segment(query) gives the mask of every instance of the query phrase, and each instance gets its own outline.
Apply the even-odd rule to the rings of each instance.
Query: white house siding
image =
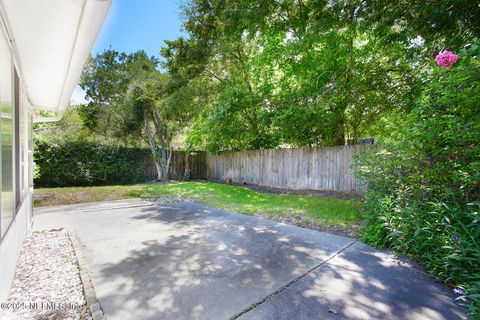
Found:
[[[5,35],[5,30],[2,23],[0,30],[0,150],[0,264],[0,301],[5,301],[14,276],[16,263],[24,237],[29,231],[32,220],[32,196],[33,192],[32,175],[33,170],[32,161],[32,112],[27,100],[20,79],[15,80],[15,71],[10,44]]]
[[[73,1],[57,0],[0,0],[0,235],[0,303],[5,301],[14,276],[16,263],[24,236],[29,232],[33,219],[32,215],[33,201],[32,121],[50,121],[60,119],[68,103],[80,76],[82,68],[89,54],[111,4],[112,0],[77,0]],[[34,109],[54,112],[56,117],[35,117]]]

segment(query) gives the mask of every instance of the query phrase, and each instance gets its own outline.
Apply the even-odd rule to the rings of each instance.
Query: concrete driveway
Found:
[[[455,304],[449,289],[435,282],[414,268],[406,261],[398,260],[390,252],[376,250],[352,239],[309,230],[212,208],[192,203],[156,204],[138,199],[132,200],[42,208],[36,209],[34,228],[38,230],[65,227],[78,238],[99,299],[108,320],[127,319],[311,319],[465,319],[462,308]]]

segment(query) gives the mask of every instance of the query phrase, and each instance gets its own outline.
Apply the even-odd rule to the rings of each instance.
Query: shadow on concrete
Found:
[[[304,274],[353,242],[353,240],[214,209],[192,203],[180,203],[142,208],[128,219],[148,225],[141,231],[156,233],[155,224],[167,225],[169,229],[162,229],[163,234],[141,243],[128,252],[128,256],[117,263],[103,264],[100,269],[100,286],[110,286],[109,294],[99,297],[109,319],[228,319],[244,311],[291,281]],[[463,317],[462,309],[453,303],[447,289],[415,269],[406,261],[395,259],[390,253],[377,250],[356,242],[354,245],[246,313],[241,317],[247,319],[459,319]]]
[[[357,243],[341,253],[326,264],[315,270],[290,287],[243,315],[240,319],[410,319],[414,320],[431,319],[466,319],[464,308],[455,302],[449,290],[439,283],[434,282],[432,278],[411,266],[408,261],[395,259],[389,252],[376,250],[361,243]]]
[[[249,319],[465,319],[463,309],[454,303],[449,289],[435,282],[411,266],[408,261],[394,258],[391,253],[371,248],[351,239],[277,223],[267,220],[228,212],[192,203],[181,203],[158,205],[138,200],[47,208],[35,217],[35,229],[40,230],[64,227],[78,236],[98,296],[108,319],[228,319],[248,309],[241,317]],[[325,263],[324,262],[343,249],[346,249]],[[284,289],[294,279],[299,280]]]
[[[122,317],[122,309],[137,312],[135,319],[227,319],[241,311],[286,283],[301,275],[354,240],[315,232],[242,215],[229,213],[199,205],[186,203],[142,208],[138,214],[130,218],[134,220],[142,220],[152,228],[157,223],[171,227],[163,237],[142,242],[140,247],[129,251],[128,257],[114,264],[106,264],[101,267],[100,274],[101,282],[109,282],[113,286],[109,296],[99,297],[110,319],[112,314]]]

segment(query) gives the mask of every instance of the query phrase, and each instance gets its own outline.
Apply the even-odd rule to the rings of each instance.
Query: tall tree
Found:
[[[355,0],[334,2],[315,0],[307,1],[289,0],[285,1],[217,0],[194,0],[185,9],[185,27],[191,38],[170,42],[162,52],[166,60],[165,66],[178,85],[188,85],[192,79],[203,78],[209,85],[211,95],[206,101],[202,118],[196,122],[194,134],[203,134],[208,148],[212,150],[274,147],[284,143],[293,146],[334,145],[345,144],[346,139],[357,139],[363,135],[378,115],[394,108],[404,108],[405,104],[402,98],[411,88],[408,84],[414,71],[409,61],[398,54],[403,48],[392,42],[388,47],[376,41],[377,35],[365,27],[365,15],[368,10],[365,2]]]
[[[121,53],[112,50],[108,50],[91,59],[83,73],[81,81],[82,88],[86,91],[87,104],[80,109],[85,125],[93,131],[121,139],[141,139],[150,149],[155,162],[159,180],[167,180],[172,154],[172,140],[176,133],[183,128],[193,113],[191,87],[178,89],[173,92],[169,90],[171,86],[169,76],[161,73],[157,70],[158,62],[157,58],[147,56],[145,52],[139,51],[131,54]]]

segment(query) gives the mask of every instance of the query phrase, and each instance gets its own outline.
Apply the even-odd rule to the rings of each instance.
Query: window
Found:
[[[20,165],[19,174],[17,178],[20,195],[19,199],[23,199],[28,189],[28,181],[27,179],[28,175],[27,171],[28,163],[28,156],[26,148],[27,126],[27,114],[25,110],[25,100],[24,95],[20,95],[18,100],[20,104],[19,109],[19,115],[18,119],[19,127],[18,125],[19,139],[19,159]]]
[[[17,198],[17,206],[22,201],[23,201],[28,194],[31,187],[33,187],[31,168],[32,151],[33,145],[31,142],[33,129],[32,126],[33,117],[28,107],[28,102],[23,91],[19,90],[19,98],[15,100],[15,105],[19,110],[17,119],[18,119],[18,155],[19,162],[18,175],[16,176],[17,186],[18,184],[17,192],[19,192],[19,196]],[[19,89],[21,84],[17,83]],[[19,105],[16,104],[18,100]]]
[[[20,130],[20,89],[18,76],[14,68],[14,130],[14,145],[15,181],[15,210],[19,207],[22,198],[21,191],[21,172],[20,168],[21,160],[21,147],[20,149],[21,140],[20,140],[23,135]]]
[[[14,86],[13,67],[12,59],[8,42],[2,29],[0,32],[0,122],[0,186],[1,190],[0,203],[0,237],[3,237],[13,219],[15,210],[14,189],[14,122],[14,94],[13,90]]]
[[[25,161],[26,162],[27,172],[24,172],[26,181],[25,182],[30,203],[33,204],[33,193],[28,193],[31,188],[33,191],[33,115],[27,111],[26,114],[26,125],[27,129],[26,136],[26,147],[27,149]],[[33,208],[34,207],[30,206],[30,218],[33,218]]]

